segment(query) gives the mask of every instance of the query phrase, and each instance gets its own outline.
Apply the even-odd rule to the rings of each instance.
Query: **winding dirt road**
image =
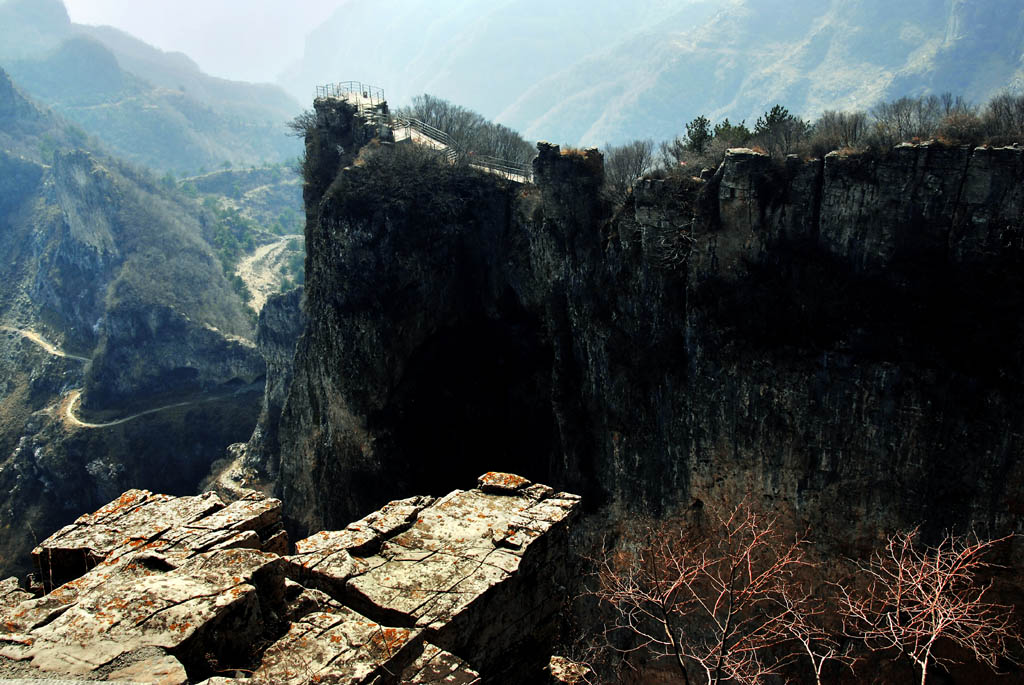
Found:
[[[67,353],[46,340],[37,333],[29,329],[23,329],[7,326],[0,326],[0,330],[11,332],[19,334],[43,349],[48,353],[54,356],[71,359],[83,362],[91,361],[88,358]]]
[[[105,428],[119,425],[143,416],[175,408],[201,404],[248,392],[251,388],[247,386],[229,393],[221,393],[200,399],[184,401],[161,406],[139,412],[129,416],[114,420],[100,423],[87,422],[80,419],[75,415],[75,409],[81,399],[82,389],[73,389],[65,395],[60,404],[60,414],[67,423],[75,427],[92,429]],[[83,362],[90,362],[88,358],[67,353],[43,338],[37,333],[29,329],[22,329],[4,325],[0,325],[0,330],[16,333],[37,345],[51,355]],[[280,243],[273,243],[268,247],[272,247]]]
[[[107,428],[123,424],[143,416],[152,414],[175,408],[202,404],[223,399],[230,396],[242,394],[254,390],[250,385],[232,392],[213,395],[200,399],[183,401],[153,408],[133,414],[129,416],[106,422],[96,423],[83,421],[75,415],[75,409],[81,398],[82,389],[74,389],[67,394],[62,401],[62,407],[61,414],[67,423],[75,427],[92,429]]]

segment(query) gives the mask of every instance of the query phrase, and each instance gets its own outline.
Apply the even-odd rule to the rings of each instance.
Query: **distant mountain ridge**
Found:
[[[235,82],[204,75],[193,61],[181,53],[166,53],[114,28],[73,25],[61,0],[8,0],[0,6],[0,64],[29,93],[96,137],[120,156],[155,169],[184,173],[219,167],[226,162],[236,164],[276,163],[298,155],[302,147],[288,135],[285,124],[301,110],[300,105],[276,85]]]
[[[808,118],[828,109],[865,109],[886,98],[951,91],[981,103],[1003,88],[1024,89],[1024,6],[1003,0],[912,0],[896,3],[879,0],[707,0],[647,1],[625,5],[608,2],[558,3],[559,19],[539,0],[501,0],[491,3],[415,0],[383,15],[370,0],[350,0],[308,38],[305,58],[281,80],[297,97],[319,80],[358,78],[383,86],[396,103],[424,91],[458,102],[536,139],[583,144],[617,143],[639,137],[669,139],[681,133],[685,122],[700,114],[750,122],[777,102]]]

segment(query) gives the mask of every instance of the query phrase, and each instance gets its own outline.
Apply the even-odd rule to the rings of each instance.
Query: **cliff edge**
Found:
[[[485,464],[585,494],[589,506],[657,513],[711,500],[751,497],[801,513],[821,538],[842,546],[867,546],[881,528],[922,523],[931,530],[972,525],[1003,533],[1019,531],[1024,409],[1018,390],[1022,375],[1024,150],[912,145],[877,156],[830,155],[823,160],[775,162],[750,150],[733,150],[712,177],[639,182],[627,206],[615,207],[602,196],[603,166],[599,151],[572,151],[541,143],[534,164],[536,186],[511,183],[410,150],[356,140],[365,125],[344,104],[322,100],[307,143],[307,309],[310,319],[296,352],[293,381],[280,414],[278,491],[288,502],[284,514],[297,529],[314,530],[411,492],[440,488],[443,478],[471,473]]]

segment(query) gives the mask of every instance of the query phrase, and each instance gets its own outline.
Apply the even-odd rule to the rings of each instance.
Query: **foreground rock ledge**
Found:
[[[564,582],[567,529],[580,499],[511,474],[487,473],[473,490],[457,490],[441,498],[419,497],[396,501],[339,531],[323,531],[290,546],[282,527],[280,501],[253,494],[228,506],[213,493],[175,498],[135,489],[54,534],[32,551],[43,587],[28,593],[12,578],[0,583],[0,678],[40,678],[132,682],[413,683],[538,682],[547,659]]]

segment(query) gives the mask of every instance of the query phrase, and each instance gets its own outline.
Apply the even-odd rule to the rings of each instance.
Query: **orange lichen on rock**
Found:
[[[27,613],[24,621],[0,610],[0,635],[6,634],[4,649],[26,662],[27,668],[86,677],[95,676],[95,663],[109,663],[142,646],[158,647],[164,654],[129,675],[152,675],[157,667],[185,673],[174,654],[211,661],[198,669],[249,670],[254,681],[294,684],[322,681],[363,682],[383,668],[403,682],[479,683],[479,675],[463,661],[430,642],[460,643],[453,626],[478,643],[503,644],[532,620],[521,612],[555,603],[536,598],[514,578],[528,546],[550,530],[555,542],[539,544],[531,558],[544,561],[559,558],[565,527],[579,499],[511,474],[492,472],[480,477],[481,488],[455,491],[443,498],[417,497],[394,501],[341,530],[318,532],[296,544],[294,555],[281,556],[278,548],[266,550],[268,524],[281,525],[276,501],[249,499],[224,506],[214,495],[178,498],[128,493],[81,523],[64,528],[38,547],[47,562],[73,570],[83,557],[94,567],[42,598],[22,601],[16,609]],[[462,645],[472,661],[505,669],[510,653]],[[287,633],[264,649],[267,615],[286,624]],[[233,661],[232,655],[252,655],[258,644],[259,663]],[[36,641],[30,648],[13,645],[23,631]],[[192,644],[212,647],[206,655],[190,653]],[[528,573],[538,574],[535,560]]]
[[[479,478],[478,485],[484,492],[515,492],[532,484],[529,480],[514,474],[499,472],[488,472]]]

